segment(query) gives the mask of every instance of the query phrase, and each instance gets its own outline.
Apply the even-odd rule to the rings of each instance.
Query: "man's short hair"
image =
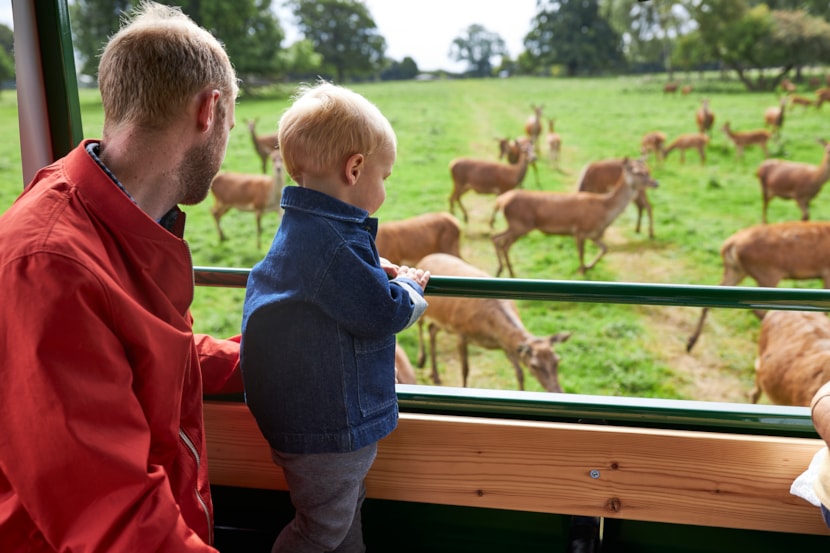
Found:
[[[235,101],[238,91],[237,79],[232,65],[221,43],[206,30],[197,25],[179,9],[152,2],[142,2],[106,45],[99,63],[99,86],[107,124],[131,123],[154,128],[162,128],[181,113],[195,94],[206,88],[218,89],[228,102]]]

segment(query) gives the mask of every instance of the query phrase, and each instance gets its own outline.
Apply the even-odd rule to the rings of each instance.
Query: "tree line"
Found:
[[[536,0],[536,11],[523,42],[524,50],[511,59],[499,34],[473,22],[447,46],[449,58],[466,64],[465,76],[486,77],[506,74],[579,76],[642,71],[664,71],[668,73],[716,68],[733,70],[749,89],[773,89],[783,77],[810,65],[830,65],[830,2],[824,0],[605,0]],[[322,76],[339,82],[374,79],[412,79],[420,73],[414,59],[393,60],[386,56],[386,42],[363,0],[287,0],[283,4],[292,15],[301,39],[284,46],[286,32],[270,0],[178,0],[173,3],[223,41],[245,86],[288,79],[293,80]],[[81,72],[95,77],[100,46],[117,30],[120,18],[139,0],[73,0],[69,10]]]

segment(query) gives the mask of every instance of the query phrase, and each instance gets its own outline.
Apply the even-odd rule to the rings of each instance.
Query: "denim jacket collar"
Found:
[[[340,221],[355,223],[365,227],[374,236],[377,230],[378,222],[377,218],[370,217],[367,211],[315,190],[298,186],[292,186],[283,189],[281,203],[283,209],[293,209]]]

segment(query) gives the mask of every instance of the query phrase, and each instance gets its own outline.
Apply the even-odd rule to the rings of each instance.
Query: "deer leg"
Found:
[[[508,359],[513,366],[515,371],[516,376],[519,390],[524,391],[524,373],[521,366],[520,362],[516,355],[505,352]]]
[[[424,323],[423,318],[418,318],[418,352],[417,363],[416,363],[419,368],[423,368],[425,362],[426,356],[423,337],[423,329]]]
[[[462,335],[459,335],[457,346],[459,357],[461,362],[462,380],[462,386],[467,387],[469,371],[468,356],[468,346],[466,338]]]
[[[212,211],[219,237],[220,241],[225,241],[226,237],[221,228],[220,224],[220,220],[223,216],[230,208],[219,208],[213,207]]]
[[[809,221],[809,201],[799,201],[797,202],[802,214],[802,221]]]
[[[434,384],[440,385],[441,383],[437,368],[436,341],[436,336],[440,329],[435,323],[430,323],[429,326],[430,348],[432,372],[431,376]]]
[[[261,247],[261,243],[262,225],[261,227],[262,212],[257,211],[256,214],[256,242],[258,251]]]
[[[692,334],[688,339],[686,349],[687,353],[691,352],[692,349],[696,343],[699,338],[702,331],[706,316],[708,312],[709,308],[703,308],[699,319],[695,329]]]
[[[541,186],[538,173],[538,169],[536,161],[535,161],[531,163],[531,167],[533,168],[536,184],[538,189],[541,189]]]
[[[591,263],[587,266],[585,268],[586,271],[593,268],[604,255],[607,251],[607,247],[601,239],[597,238],[598,239],[592,239],[592,242],[597,245],[600,249],[599,253],[597,255]]]
[[[492,239],[496,251],[499,264],[496,274],[497,278],[501,273],[505,265],[512,279],[514,275],[513,269],[508,256],[508,252],[513,243],[519,238],[512,236],[509,229],[493,236]]]

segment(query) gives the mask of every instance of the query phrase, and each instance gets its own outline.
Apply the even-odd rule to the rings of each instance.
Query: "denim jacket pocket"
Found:
[[[367,417],[387,409],[397,401],[394,379],[394,365],[395,335],[391,335],[381,338],[355,340],[355,351],[357,371],[357,391],[361,415]]]

